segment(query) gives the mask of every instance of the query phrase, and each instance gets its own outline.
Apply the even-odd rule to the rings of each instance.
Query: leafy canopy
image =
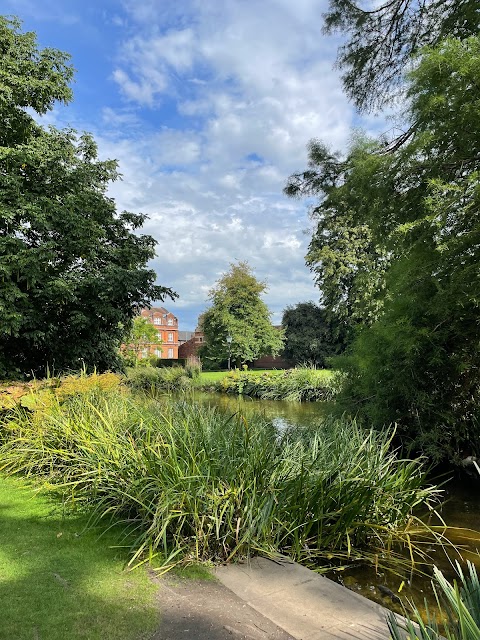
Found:
[[[480,29],[480,13],[477,0],[387,0],[380,2],[369,0],[330,0],[329,8],[325,16],[325,32],[330,33],[339,32],[347,37],[345,44],[339,48],[337,65],[344,70],[343,79],[345,91],[360,110],[370,110],[380,107],[389,101],[402,84],[404,71],[411,67],[413,57],[419,53],[423,47],[437,45],[448,36],[462,39],[478,33]]]
[[[203,313],[201,320],[201,326],[205,335],[205,344],[201,352],[202,357],[218,362],[226,361],[229,355],[238,367],[243,363],[252,361],[266,354],[278,355],[284,342],[282,332],[271,324],[271,315],[261,296],[267,289],[266,283],[257,280],[246,261],[231,265],[230,271],[223,275],[209,293],[212,306]],[[230,348],[227,342],[227,335],[232,338]]]
[[[286,308],[283,313],[282,326],[285,332],[285,342],[283,356],[297,364],[309,363],[321,367],[327,367],[327,358],[339,354],[343,349],[344,343],[342,333],[338,324],[332,323],[327,317],[325,310],[312,302],[304,302]]]
[[[371,323],[377,318],[382,304],[381,294],[385,269],[388,263],[388,251],[382,240],[383,236],[375,237],[375,229],[371,214],[372,207],[378,210],[380,215],[391,209],[393,204],[387,195],[388,189],[382,169],[390,160],[374,153],[378,146],[376,142],[357,135],[353,140],[348,156],[343,160],[338,153],[333,153],[320,141],[312,140],[308,146],[309,162],[307,170],[293,175],[289,178],[285,191],[288,196],[295,197],[318,195],[321,200],[311,209],[311,217],[315,224],[315,228],[306,257],[306,263],[314,274],[315,280],[321,291],[321,303],[329,320],[342,323],[350,336],[357,324]]]
[[[42,375],[48,367],[60,370],[88,365],[102,370],[118,366],[118,348],[139,307],[146,306],[153,300],[174,295],[169,289],[155,285],[156,274],[145,266],[154,255],[155,239],[136,233],[146,219],[144,215],[125,212],[117,214],[114,201],[106,195],[109,183],[119,178],[116,160],[98,160],[96,143],[88,133],[78,134],[70,129],[43,128],[33,119],[28,110],[44,115],[57,101],[68,102],[72,95],[69,85],[73,75],[68,55],[53,49],[39,50],[34,33],[21,33],[19,20],[0,17],[0,115],[2,124],[0,137],[0,377],[30,373]]]
[[[454,459],[478,449],[480,378],[480,180],[480,37],[461,40],[450,38],[433,48],[426,48],[407,80],[410,131],[400,145],[388,146],[381,140],[356,140],[344,160],[322,148],[307,171],[292,177],[287,188],[295,195],[311,189],[320,195],[320,202],[312,212],[317,224],[307,258],[323,293],[325,305],[330,314],[346,321],[355,337],[350,355],[341,365],[351,373],[343,402],[377,427],[396,421],[399,435],[437,460],[447,456]]]
[[[162,344],[162,340],[159,336],[158,328],[147,319],[141,316],[136,316],[133,321],[131,329],[125,340],[125,348],[121,351],[136,364],[136,360],[141,357],[143,350],[151,344],[159,345]]]

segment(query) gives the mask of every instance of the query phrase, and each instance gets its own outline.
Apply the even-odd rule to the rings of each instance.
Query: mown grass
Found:
[[[0,601],[3,605],[0,627],[0,639],[31,640],[37,638],[53,640],[106,640],[137,640],[149,638],[158,624],[158,607],[155,596],[156,588],[143,569],[126,572],[124,566],[128,556],[125,549],[115,548],[121,538],[119,529],[111,530],[100,537],[101,528],[88,528],[89,522],[87,516],[74,512],[64,513],[49,499],[37,493],[22,480],[0,476]]]
[[[223,561],[260,552],[266,554],[282,553],[307,564],[363,558],[379,564],[394,559],[393,547],[396,543],[410,547],[414,538],[428,533],[412,513],[417,506],[427,507],[436,498],[436,489],[428,488],[420,462],[399,460],[390,449],[391,434],[362,430],[353,422],[330,420],[311,428],[292,428],[280,433],[263,417],[226,414],[188,401],[181,402],[165,398],[160,402],[131,396],[125,392],[96,390],[89,393],[38,404],[33,412],[22,408],[15,409],[3,423],[3,445],[0,450],[4,471],[40,477],[70,505],[93,508],[98,518],[106,517],[127,523],[136,530],[130,563],[156,559],[158,566],[169,567],[194,561]]]

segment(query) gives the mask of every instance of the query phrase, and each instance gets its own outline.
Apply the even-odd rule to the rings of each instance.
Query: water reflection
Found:
[[[309,426],[317,424],[330,413],[333,405],[328,402],[311,402],[303,403],[255,399],[245,396],[196,392],[195,401],[208,406],[216,407],[222,410],[233,413],[239,412],[246,416],[256,413],[260,414],[272,422],[282,430],[292,426]]]
[[[413,600],[420,609],[424,608],[425,597],[431,609],[435,609],[435,602],[431,588],[430,577],[411,574],[400,575],[387,571],[376,571],[374,567],[362,566],[351,567],[341,571],[328,571],[327,576],[373,600],[398,612],[403,610],[396,600],[399,593],[408,609],[407,599]],[[445,483],[445,502],[439,509],[440,516],[449,526],[448,537],[454,544],[462,547],[462,558],[472,560],[480,571],[480,536],[477,532],[480,528],[480,482],[466,478],[461,481],[452,479]],[[280,432],[292,426],[308,426],[319,424],[332,410],[332,403],[321,402],[311,403],[293,403],[277,401],[266,401],[223,394],[195,393],[195,401],[233,413],[240,412],[247,417],[252,413],[260,413],[273,422]],[[430,555],[433,563],[441,569],[449,580],[453,580],[456,576],[452,564],[456,559],[461,559],[456,551],[447,551],[432,547]],[[431,573],[431,566],[424,566],[425,573]],[[442,524],[439,519],[431,524]]]

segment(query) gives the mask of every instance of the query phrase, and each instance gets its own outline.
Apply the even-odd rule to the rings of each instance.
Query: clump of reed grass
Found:
[[[460,584],[455,580],[451,584],[438,568],[434,566],[434,578],[432,582],[432,587],[438,607],[438,612],[435,616],[426,605],[426,619],[423,619],[417,608],[412,603],[413,617],[404,611],[405,621],[399,621],[392,613],[388,616],[387,620],[392,640],[480,640],[480,582],[474,565],[469,560],[467,564],[468,574],[465,576],[461,567],[456,561],[456,571],[460,580]]]
[[[191,366],[187,369],[179,366],[165,367],[158,367],[146,366],[127,370],[127,383],[132,389],[150,392],[154,394],[159,391],[168,392],[184,391],[191,388],[197,372]]]
[[[243,372],[237,371],[230,374],[217,383],[215,388],[219,391],[258,398],[266,400],[309,401],[331,400],[338,393],[340,382],[339,375],[330,371],[318,370],[313,367],[298,367],[298,368],[282,371],[266,372],[260,375],[247,371]]]
[[[91,397],[80,395],[51,404],[46,411],[17,409],[3,425],[4,440],[0,450],[3,471],[39,477],[52,489],[61,493],[67,505],[92,508],[96,519],[108,517],[128,523],[135,531],[131,563],[157,556],[163,567],[188,560],[228,561],[238,555],[283,553],[301,562],[314,563],[327,559],[364,559],[387,564],[395,542],[411,547],[415,535],[426,532],[413,515],[414,508],[431,505],[439,491],[427,487],[421,462],[398,459],[390,448],[391,434],[365,431],[352,422],[331,419],[313,428],[291,428],[280,434],[266,418],[228,414],[187,401],[175,401],[167,397],[160,402],[109,391]]]
[[[35,379],[29,382],[17,382],[4,385],[0,385],[0,412],[6,412],[20,405],[29,409],[34,409],[38,406],[45,410],[51,403],[55,403],[57,399],[61,401],[67,397],[106,391],[111,390],[120,390],[123,383],[123,376],[110,372],[99,374],[95,372],[90,375],[83,371],[76,374],[72,374],[61,377],[51,377],[40,380]]]

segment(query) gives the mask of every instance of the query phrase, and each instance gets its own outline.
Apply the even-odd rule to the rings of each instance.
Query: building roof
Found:
[[[192,338],[194,336],[194,332],[192,331],[179,331],[178,334],[178,340],[181,341],[185,341],[185,342]]]
[[[150,313],[150,312],[155,313],[159,313],[166,314],[172,316],[175,318],[177,317],[174,314],[163,307],[148,307],[150,308],[145,308],[141,309],[141,313],[145,312]]]

